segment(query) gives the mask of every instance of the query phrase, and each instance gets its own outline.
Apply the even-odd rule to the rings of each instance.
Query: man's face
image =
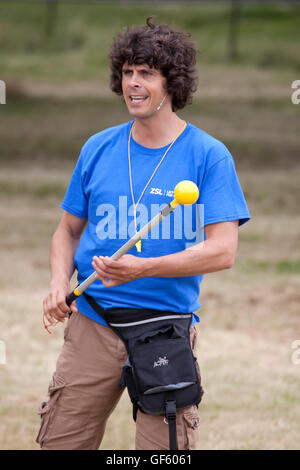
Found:
[[[165,88],[166,80],[158,69],[150,68],[147,64],[137,65],[128,65],[128,63],[124,63],[122,70],[122,86],[123,94],[129,113],[136,118],[144,118],[151,117],[155,112],[167,93]],[[168,101],[170,107],[170,98],[167,96],[163,105],[166,106]]]

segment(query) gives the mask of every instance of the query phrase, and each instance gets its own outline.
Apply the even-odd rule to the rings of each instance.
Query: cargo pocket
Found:
[[[189,410],[183,413],[183,417],[184,429],[185,438],[186,450],[196,450],[198,442],[198,431],[200,423],[200,418],[196,406]]]
[[[55,414],[55,406],[56,406],[63,389],[65,387],[65,383],[62,378],[61,378],[54,373],[49,386],[48,390],[48,394],[49,398],[47,402],[42,402],[39,408],[38,412],[41,418],[41,423],[36,442],[42,446],[47,432]]]

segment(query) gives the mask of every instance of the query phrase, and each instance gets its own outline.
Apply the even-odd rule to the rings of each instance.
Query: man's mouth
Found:
[[[137,95],[130,95],[129,97],[131,102],[134,103],[140,103],[145,101],[148,97],[149,96]]]

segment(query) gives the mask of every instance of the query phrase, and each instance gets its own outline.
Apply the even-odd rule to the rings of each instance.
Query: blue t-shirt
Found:
[[[134,246],[128,253],[138,257],[158,257],[181,251],[205,238],[203,227],[208,224],[227,221],[239,220],[239,226],[248,221],[250,217],[245,199],[238,180],[232,156],[224,144],[205,132],[188,123],[185,129],[167,154],[144,193],[137,209],[137,229],[141,228],[167,204],[174,199],[174,187],[182,180],[190,180],[197,184],[199,191],[199,198],[196,204],[187,206],[179,206],[142,240],[142,250],[139,254]],[[116,251],[135,233],[133,204],[130,187],[128,155],[128,137],[133,121],[102,131],[90,137],[83,147],[64,199],[60,208],[78,217],[88,219],[88,224],[82,236],[74,258],[79,283],[86,279],[94,270],[91,264],[93,256],[110,256]],[[201,307],[199,302],[200,286],[203,275],[178,277],[146,277],[107,289],[100,280],[96,280],[85,292],[90,295],[105,309],[113,307],[145,308],[176,312],[194,312]],[[168,147],[152,149],[139,145],[132,137],[130,145],[132,178],[135,203],[138,200],[145,186]],[[82,294],[76,301],[79,312],[106,326],[104,319],[93,310]],[[193,322],[200,320],[194,313]]]

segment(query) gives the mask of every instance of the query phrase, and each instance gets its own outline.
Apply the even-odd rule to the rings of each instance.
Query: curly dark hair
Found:
[[[154,25],[149,21],[154,17],[149,17],[146,21],[147,26],[133,26],[118,34],[114,39],[109,55],[111,70],[110,83],[112,91],[119,95],[122,95],[122,66],[126,61],[130,65],[137,65],[146,64],[151,68],[159,69],[166,80],[166,91],[172,98],[172,110],[176,111],[183,108],[192,102],[192,94],[197,90],[197,83],[196,62],[197,50],[194,41],[191,40],[189,34],[182,32],[176,32],[171,29],[169,25],[163,24]]]

